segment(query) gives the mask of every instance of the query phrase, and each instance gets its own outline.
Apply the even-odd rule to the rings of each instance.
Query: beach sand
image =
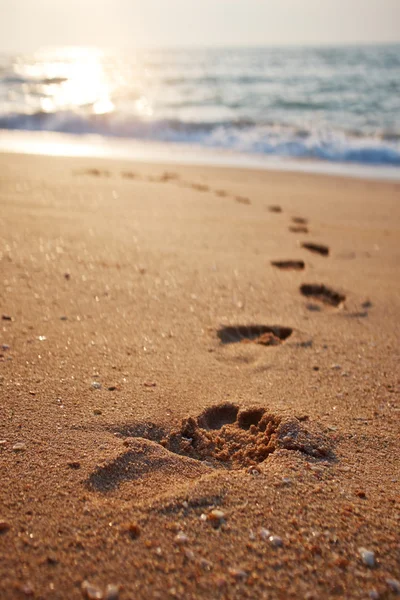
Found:
[[[104,160],[2,155],[0,159],[0,345],[0,599],[38,598],[43,599],[115,598],[126,599],[393,598],[400,593],[399,480],[400,184],[325,176],[222,168],[152,165]]]

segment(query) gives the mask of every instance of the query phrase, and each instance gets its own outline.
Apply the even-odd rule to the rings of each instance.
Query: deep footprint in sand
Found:
[[[278,205],[271,205],[267,207],[270,213],[271,212],[276,213],[280,213],[282,212],[282,208]]]
[[[346,298],[345,295],[326,286],[322,284],[304,284],[300,286],[300,290],[301,294],[307,297],[335,307],[338,307],[342,305]]]
[[[283,260],[279,261],[271,261],[271,265],[280,269],[285,270],[304,270],[305,266],[305,265],[304,261],[300,260]]]
[[[216,333],[223,344],[240,343],[254,343],[266,346],[275,346],[279,345],[288,338],[292,334],[293,330],[292,328],[280,326],[248,325],[238,325],[234,326],[228,326],[220,328]]]
[[[328,256],[330,251],[328,246],[323,245],[309,242],[304,242],[300,245],[304,248],[314,253],[317,253],[323,256]]]

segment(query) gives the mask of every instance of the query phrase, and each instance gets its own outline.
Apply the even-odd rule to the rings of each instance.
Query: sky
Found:
[[[400,0],[0,0],[0,52],[26,52],[49,46],[71,45],[98,46],[109,48],[128,48],[155,46],[195,46],[308,45],[400,42]]]

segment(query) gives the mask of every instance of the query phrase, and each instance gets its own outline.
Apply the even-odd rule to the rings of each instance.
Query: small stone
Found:
[[[189,539],[187,535],[182,531],[180,531],[175,537],[174,542],[181,545],[188,543],[189,541]]]
[[[192,562],[195,560],[195,555],[193,551],[189,549],[185,549],[184,551],[184,555],[186,558],[188,560]]]
[[[3,351],[7,351],[10,350],[10,346],[7,344],[2,344],[2,346],[1,346]]]
[[[270,531],[264,528],[260,528],[259,533],[260,537],[265,541],[270,537],[271,533]]]
[[[41,335],[36,338],[40,341],[46,341],[47,338],[45,337],[47,336]]]
[[[11,526],[7,521],[3,520],[0,519],[0,533],[4,533],[10,530]]]
[[[369,593],[369,598],[372,600],[379,600],[380,596],[380,594],[375,590],[371,590]]]
[[[98,415],[97,416],[102,414],[102,410],[100,409],[94,409],[93,412],[94,415]]]
[[[85,598],[89,600],[103,600],[103,594],[101,590],[88,582],[89,581],[84,581],[81,586],[81,588]]]
[[[268,539],[271,545],[274,547],[278,548],[283,546],[283,539],[278,536],[274,535],[270,535]]]
[[[214,509],[208,514],[207,518],[212,524],[214,527],[218,527],[226,521],[225,514],[224,512],[218,509]]]
[[[370,551],[365,548],[361,547],[360,549],[359,547],[359,552],[361,559],[365,566],[371,568],[375,567],[376,563],[375,558],[375,553],[372,551]]]
[[[108,584],[106,588],[104,599],[105,600],[118,600],[119,598],[120,586],[112,584]]]
[[[146,387],[156,387],[157,384],[155,382],[151,382],[146,381],[143,385]]]
[[[91,388],[95,390],[100,390],[101,388],[102,387],[100,382],[94,381],[91,384]]]
[[[338,364],[333,364],[331,367],[332,370],[340,370],[341,368],[342,367]]]
[[[34,595],[34,590],[31,584],[26,584],[21,587],[21,591],[25,596],[29,597],[33,597]]]
[[[387,584],[392,590],[394,592],[398,595],[400,595],[400,581],[393,579],[386,579],[386,582]]]
[[[7,440],[0,440],[0,447],[5,446],[7,444]]]
[[[8,315],[4,314],[2,316],[2,320],[7,321],[12,321],[12,317]]]
[[[115,386],[110,386],[106,389],[108,389],[108,391],[116,391],[117,389],[117,387]]]
[[[125,525],[124,530],[132,539],[136,539],[140,537],[141,532],[140,528],[138,524],[134,522]]]
[[[14,447],[12,448],[14,452],[24,452],[26,449],[26,444],[22,442],[18,442],[12,446]]]
[[[244,570],[240,569],[233,568],[229,568],[228,570],[229,574],[237,580],[242,580],[246,579],[248,575],[247,574]]]
[[[68,319],[68,317],[63,315],[63,316],[60,317],[60,320],[65,321],[69,320]]]

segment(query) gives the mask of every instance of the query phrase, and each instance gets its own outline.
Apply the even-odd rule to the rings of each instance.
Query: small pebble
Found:
[[[218,509],[214,509],[208,514],[207,518],[213,525],[215,527],[219,527],[226,520],[224,512]]]
[[[118,600],[119,596],[120,586],[112,584],[108,584],[106,588],[104,599],[105,600]]]
[[[108,389],[108,391],[116,391],[117,389],[117,387],[115,386],[109,386]]]
[[[5,446],[7,444],[7,440],[0,440],[0,447],[3,446]]]
[[[271,535],[270,535],[268,539],[272,546],[277,547],[282,547],[283,545],[283,540],[279,536]]]
[[[143,386],[144,385],[146,387],[156,387],[156,383],[154,382],[144,382]]]
[[[13,451],[18,452],[24,452],[26,449],[26,444],[22,442],[17,442],[17,443],[13,445]]]
[[[94,409],[93,412],[94,415],[100,415],[102,414],[102,410],[100,409]]]
[[[87,581],[84,581],[81,586],[81,588],[85,598],[89,600],[103,600],[103,595],[102,591],[98,588],[94,586]]]
[[[237,580],[242,580],[247,578],[247,573],[243,570],[241,569],[231,568],[229,569],[228,570],[229,574]]]
[[[372,551],[370,551],[365,548],[361,547],[360,549],[359,547],[359,552],[361,559],[365,566],[371,568],[375,567],[376,563],[375,558],[375,553]]]
[[[128,524],[124,527],[124,531],[133,539],[135,539],[139,538],[141,531],[139,525],[133,522]]]
[[[10,350],[10,346],[7,344],[2,344],[2,349],[3,351],[7,351]]]
[[[63,315],[63,316],[60,317],[60,320],[65,321],[69,320],[68,319],[68,317]]]
[[[391,589],[398,595],[400,595],[400,581],[393,579],[386,579],[386,582]]]
[[[2,316],[2,320],[8,321],[12,321],[12,317],[8,315],[4,314]]]
[[[175,537],[175,543],[180,544],[185,544],[189,542],[189,539],[187,535],[182,531],[180,531]]]
[[[270,531],[264,528],[260,528],[259,533],[260,537],[265,541],[270,537],[271,533]]]
[[[102,387],[100,382],[94,381],[91,384],[91,388],[96,390],[100,390],[101,388]]]
[[[341,368],[342,367],[338,364],[335,364],[331,366],[331,369],[334,370],[340,370]]]
[[[7,521],[3,520],[0,519],[0,533],[4,533],[8,531],[11,527],[9,523]]]

